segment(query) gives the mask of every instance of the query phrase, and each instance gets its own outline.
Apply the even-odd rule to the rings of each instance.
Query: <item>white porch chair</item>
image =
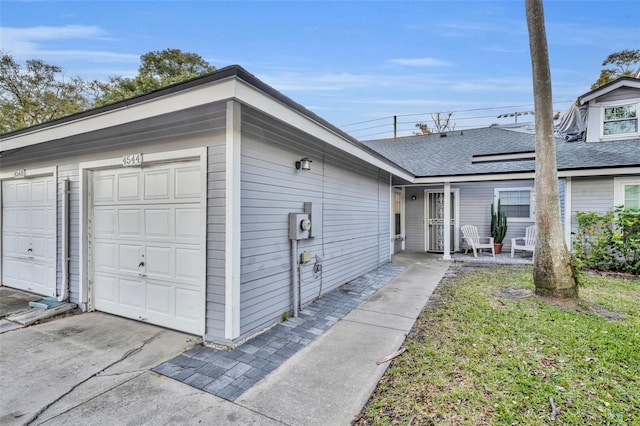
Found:
[[[511,257],[513,259],[515,250],[529,251],[533,253],[535,252],[536,226],[530,226],[526,228],[524,237],[511,238]],[[522,241],[522,244],[518,244],[518,241]]]
[[[461,229],[463,233],[463,239],[467,241],[468,247],[469,245],[473,251],[474,257],[477,257],[477,250],[481,251],[486,248],[490,249],[493,257],[495,257],[494,244],[494,237],[480,237],[478,233],[477,227],[472,225],[462,225]],[[480,239],[487,239],[489,243],[480,243]],[[469,248],[465,249],[465,255]]]

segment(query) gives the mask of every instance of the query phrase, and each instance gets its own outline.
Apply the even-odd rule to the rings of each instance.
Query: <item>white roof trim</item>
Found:
[[[456,183],[465,182],[500,181],[513,180],[532,179],[536,176],[534,172],[516,172],[512,173],[474,175],[454,176],[426,177],[418,177],[413,180],[412,184],[433,184],[447,182]],[[640,175],[640,167],[622,167],[618,168],[602,168],[590,169],[568,170],[562,170],[558,171],[558,178],[569,177],[607,176],[620,175]]]
[[[588,102],[596,98],[620,88],[621,87],[629,87],[636,88],[640,89],[640,80],[633,80],[623,79],[614,83],[609,86],[600,88],[595,90],[587,95],[579,98],[581,106]]]
[[[6,137],[0,141],[0,151],[10,150],[56,140],[103,129],[186,109],[229,99],[236,99],[318,138],[343,151],[353,155],[377,167],[411,182],[414,177],[403,170],[386,162],[367,151],[355,145],[335,132],[305,115],[281,103],[253,86],[234,76],[207,84],[171,93],[144,101],[65,122]]]
[[[406,180],[412,181],[414,176],[384,161],[379,158],[355,145],[338,134],[319,123],[264,94],[252,86],[241,80],[239,80],[236,89],[236,99],[246,104],[295,127],[343,151],[353,155],[377,167],[393,174]]]

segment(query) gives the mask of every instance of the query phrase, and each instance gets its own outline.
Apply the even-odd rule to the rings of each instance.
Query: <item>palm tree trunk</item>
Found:
[[[577,298],[578,294],[576,277],[564,239],[560,213],[555,142],[553,131],[553,111],[551,81],[542,0],[525,0],[526,13],[531,54],[535,113],[535,145],[536,157],[535,172],[536,220],[537,233],[534,264],[534,281],[536,294],[549,297]]]

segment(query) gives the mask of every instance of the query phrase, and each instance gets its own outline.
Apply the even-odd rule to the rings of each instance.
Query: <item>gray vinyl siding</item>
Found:
[[[425,251],[425,243],[424,238],[425,234],[424,225],[425,214],[424,209],[424,187],[407,187],[405,191],[405,225],[406,229],[405,240],[405,250],[410,251]],[[416,200],[412,200],[412,196],[416,196]]]
[[[226,142],[224,133],[220,132],[217,136],[210,141],[207,152],[207,265],[206,269],[207,281],[206,321],[205,338],[209,340],[225,338],[225,245],[226,240],[225,235],[226,193],[225,189],[226,175]],[[215,127],[219,129],[225,127],[220,116],[220,123]]]
[[[576,213],[588,211],[602,213],[612,210],[614,205],[614,181],[613,177],[594,178],[578,178],[574,177],[572,180],[571,220],[572,226],[572,232],[576,232]]]
[[[379,171],[378,182],[378,240],[378,263],[383,264],[390,261],[391,239],[391,203],[390,174],[381,170]]]
[[[490,207],[494,200],[494,190],[498,188],[533,187],[533,180],[527,181],[497,181],[451,184],[452,189],[459,189],[459,213],[457,227],[464,225],[476,225],[481,236],[490,236]],[[436,187],[406,187],[405,194],[406,251],[425,251],[425,231],[424,190],[429,189],[434,190],[443,189]],[[509,221],[507,234],[503,243],[503,250],[510,250],[510,238],[523,236],[526,227],[533,225],[535,221]],[[459,232],[459,249],[464,249],[466,245],[462,238],[463,234]],[[412,200],[412,196],[416,196],[416,200]]]
[[[640,95],[640,89],[629,87],[623,87],[597,98],[597,103],[609,102],[613,102],[617,101],[628,100],[637,102],[637,99]]]
[[[491,214],[490,216],[491,205],[494,201],[494,190],[499,189],[521,187],[530,187],[533,189],[533,180],[527,181],[501,181],[470,183],[455,186],[460,188],[460,218],[459,222],[460,226],[465,225],[473,225],[478,227],[479,234],[482,236],[490,236]],[[503,242],[504,246],[503,251],[510,250],[512,238],[525,236],[525,228],[534,224],[534,220],[520,221],[516,221],[508,220],[508,228],[507,233]],[[462,233],[460,233],[460,248],[466,247],[462,242]]]
[[[323,294],[389,261],[389,175],[354,157],[350,157],[320,141],[243,105],[242,111],[241,188],[241,338],[251,335],[280,320],[283,313],[292,310],[291,243],[288,237],[288,216],[290,212],[303,212],[304,201],[313,204],[312,221],[313,239],[298,241],[298,254],[307,251],[312,252],[312,261],[303,266],[301,273],[301,300],[304,305]],[[310,171],[296,170],[294,164],[304,156],[312,160]],[[319,260],[322,264],[322,272],[314,275],[313,266]]]

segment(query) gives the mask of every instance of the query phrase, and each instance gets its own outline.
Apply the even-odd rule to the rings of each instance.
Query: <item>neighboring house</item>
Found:
[[[211,74],[121,102],[0,136],[1,221],[2,225],[0,276],[4,285],[78,303],[83,310],[99,310],[199,335],[209,342],[233,345],[279,321],[293,306],[293,283],[300,279],[302,304],[390,261],[390,236],[391,176],[411,180],[413,176],[265,84],[238,66],[230,66]],[[312,238],[299,240],[293,254],[289,228],[306,236],[296,223],[290,227],[289,213],[310,213]],[[302,251],[310,253],[310,261],[297,268]],[[311,160],[309,171],[302,162],[303,157]]]
[[[490,236],[490,206],[499,199],[508,217],[508,228],[504,249],[510,250],[510,238],[524,236],[525,228],[535,223],[534,169],[535,165],[535,137],[533,129],[485,128],[403,138],[366,141],[362,143],[414,174],[414,179],[409,182],[394,178],[396,224],[394,232],[401,243],[396,245],[396,249],[443,252],[445,258],[451,257],[445,246],[454,251],[464,248],[459,231],[461,225],[469,224],[477,226],[481,235]],[[640,209],[640,131],[638,114],[640,110],[640,80],[625,77],[583,95],[564,120],[560,130],[571,142],[559,137],[556,141],[561,211],[567,244],[571,242],[571,233],[575,228],[575,211],[606,212],[619,204]]]

